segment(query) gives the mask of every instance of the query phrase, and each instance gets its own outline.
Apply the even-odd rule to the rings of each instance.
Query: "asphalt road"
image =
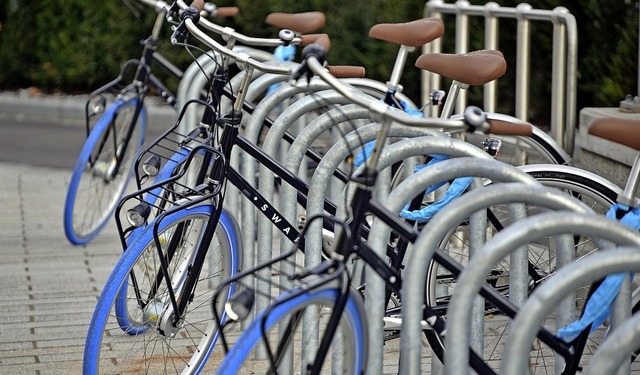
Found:
[[[48,167],[72,169],[76,158],[82,147],[85,137],[84,130],[80,128],[32,121],[22,122],[14,120],[0,119],[0,161],[5,162]]]
[[[35,120],[28,120],[24,121],[0,117],[0,162],[32,165],[37,166],[68,169],[72,170],[78,155],[84,143],[86,136],[86,132],[82,126],[78,124],[63,123],[57,120],[47,122]],[[162,132],[154,127],[147,132],[147,141],[153,140]]]

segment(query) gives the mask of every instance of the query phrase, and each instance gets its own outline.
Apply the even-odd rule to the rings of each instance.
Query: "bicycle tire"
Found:
[[[541,164],[545,163],[550,164],[568,165],[572,164],[572,160],[570,156],[560,148],[554,140],[536,127],[534,133],[530,136],[489,136],[478,134],[465,135],[465,140],[481,148],[481,141],[487,137],[500,139],[502,142],[502,147],[496,158],[501,161],[516,166],[530,164]]]
[[[553,166],[540,166],[523,166],[526,171],[543,184],[575,193],[590,206],[603,215],[617,197],[618,193],[615,187],[589,178],[590,174],[577,169],[572,173],[572,169],[564,168],[558,168],[558,170],[549,170],[544,167],[553,168]],[[455,278],[445,272],[441,272],[437,263],[432,260],[427,273],[427,287],[425,293],[425,304],[438,311],[443,311],[446,307],[447,296],[435,289],[455,288]],[[501,316],[508,320],[497,311],[485,310],[485,319],[491,319],[491,324],[485,324],[485,335],[489,339],[489,343],[485,343],[484,359],[488,362],[499,363],[498,358],[491,356],[495,353],[502,353],[494,339],[501,340],[500,335],[509,326],[504,322],[500,322]],[[540,244],[535,244],[530,247],[530,265],[534,265],[541,273],[547,277],[555,272],[553,256],[544,257],[539,254],[541,250],[548,249],[551,253],[551,248],[545,248],[546,244],[541,242]],[[444,360],[444,354],[445,346],[440,337],[432,331],[424,330],[425,335],[434,353],[440,360]],[[595,247],[584,241],[578,240],[576,247],[576,257],[583,257],[595,251]],[[496,279],[508,279],[508,263],[503,265],[497,265],[492,273],[492,277]],[[553,356],[548,348],[546,353],[540,346],[536,359],[542,361]],[[578,298],[586,297],[586,290],[582,294],[576,295],[578,307],[585,302]],[[464,264],[464,255],[460,255],[459,261]],[[450,241],[451,237],[443,240],[443,244]],[[599,208],[594,207],[589,201],[597,204]],[[541,367],[544,374],[545,363]],[[591,344],[598,346],[597,341]],[[537,374],[534,369],[532,374]],[[491,330],[490,335],[486,331]]]
[[[143,144],[146,126],[146,113],[143,106],[138,113],[138,106],[142,105],[138,96],[128,100],[118,99],[102,114],[89,134],[75,164],[67,192],[64,209],[64,226],[65,234],[70,242],[75,245],[87,244],[97,236],[108,221],[127,186],[133,171],[132,167],[137,153]],[[109,169],[113,167],[116,149],[122,146],[126,146],[118,151],[124,154],[120,168],[115,175]],[[121,137],[126,134],[133,125],[131,137]]]
[[[271,370],[268,360],[257,360],[253,362],[252,353],[262,347],[259,343],[263,342],[262,327],[263,319],[267,331],[278,328],[278,323],[282,320],[286,321],[289,315],[304,310],[308,307],[325,306],[332,306],[339,294],[339,290],[335,288],[321,288],[288,298],[289,293],[281,296],[275,301],[285,301],[272,306],[267,316],[265,311],[261,312],[243,333],[225,356],[216,373],[221,374],[235,374],[240,372],[242,366],[246,365],[253,370],[261,372],[267,372]],[[343,373],[352,374],[363,374],[366,367],[367,351],[367,339],[368,334],[364,307],[360,296],[351,290],[342,318],[343,323],[341,337],[345,346],[342,347],[343,361]],[[307,366],[300,361],[301,373]],[[279,346],[277,345],[271,345],[272,349]],[[328,353],[329,358],[332,353]]]
[[[171,369],[177,373],[196,374],[202,371],[218,339],[217,326],[211,317],[211,298],[219,282],[238,271],[241,263],[241,241],[237,225],[230,214],[225,213],[216,227],[218,249],[209,249],[208,260],[212,261],[213,267],[204,266],[194,293],[179,328],[171,332],[160,333],[160,329],[168,327],[160,324],[170,303],[166,294],[166,282],[156,283],[158,271],[151,268],[159,262],[151,226],[126,250],[115,266],[99,298],[90,323],[83,359],[83,369],[85,374],[99,373],[103,370],[121,373],[152,373],[160,371],[167,372]],[[199,205],[167,215],[160,225],[159,232],[161,237],[181,225],[203,228],[215,208],[210,205]],[[177,252],[169,266],[169,271],[178,271],[171,274],[172,288],[179,288],[189,267],[192,251],[197,243],[187,243],[185,253]],[[152,284],[155,291],[153,300],[147,300],[142,308],[135,298],[125,300],[127,292],[136,290],[129,284],[135,267],[137,290],[144,297],[152,295]],[[233,290],[221,295],[226,299]],[[148,281],[149,289],[144,289],[144,281]],[[194,232],[196,242],[202,238]],[[216,301],[219,306],[225,301]],[[142,263],[149,258],[152,262]]]

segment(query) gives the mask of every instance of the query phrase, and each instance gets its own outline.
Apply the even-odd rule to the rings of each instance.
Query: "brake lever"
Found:
[[[186,39],[188,35],[188,32],[186,28],[185,21],[187,19],[191,19],[195,25],[197,24],[200,18],[200,10],[194,7],[189,7],[184,10],[181,17],[181,21],[179,25],[175,27],[171,37],[171,43],[176,44],[179,39]]]

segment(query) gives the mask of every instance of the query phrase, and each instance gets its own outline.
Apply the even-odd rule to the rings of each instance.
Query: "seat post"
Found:
[[[387,83],[387,87],[395,92],[397,91],[401,91],[401,87],[399,83],[402,72],[406,62],[407,57],[409,53],[415,50],[415,47],[405,46],[407,45],[401,45],[396,58],[390,79]]]
[[[461,89],[466,89],[470,85],[463,83],[453,80],[448,94],[444,104],[442,112],[440,117],[444,119],[449,118],[452,114],[459,93]]]

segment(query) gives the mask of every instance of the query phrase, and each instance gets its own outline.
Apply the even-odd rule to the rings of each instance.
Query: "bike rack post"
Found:
[[[446,209],[437,214],[423,229],[409,257],[403,285],[403,295],[412,295],[402,306],[403,325],[401,331],[401,362],[408,364],[400,369],[403,374],[420,374],[420,364],[421,338],[420,325],[427,272],[424,265],[431,261],[434,253],[451,228],[460,224],[470,213],[494,205],[512,203],[527,203],[536,204],[553,209],[567,209],[579,212],[590,212],[589,208],[581,202],[568,196],[559,190],[541,185],[529,175],[526,185],[512,183],[507,185],[499,184],[468,192],[449,204]],[[475,169],[492,180],[500,176],[493,176],[495,168],[486,168],[487,162],[470,160],[467,164],[474,169],[468,172],[473,175]],[[401,184],[392,193],[400,197],[420,191],[407,181],[407,185]],[[522,173],[519,169],[506,168],[506,172],[514,174],[511,180],[516,181],[517,174]],[[462,362],[465,370],[468,362],[468,351],[466,351],[465,362]],[[421,178],[423,174],[417,173],[414,178]],[[452,321],[450,316],[448,312],[447,320]],[[430,185],[420,184],[422,188]],[[509,181],[503,178],[495,180]],[[407,192],[407,187],[414,189]],[[430,179],[429,184],[436,183]],[[447,345],[447,352],[451,349]]]
[[[610,249],[579,260],[558,270],[549,280],[538,287],[523,306],[521,311],[516,316],[513,323],[519,329],[511,331],[508,337],[501,372],[502,374],[519,373],[527,368],[527,355],[530,345],[543,322],[544,318],[552,311],[554,306],[567,294],[579,286],[596,281],[610,274],[629,272],[637,272],[640,268],[640,253],[636,250],[640,244],[640,236],[625,225],[613,220],[607,220],[608,233],[605,238],[625,246],[634,246],[628,249]],[[596,216],[585,217],[558,212],[555,218],[548,214],[546,218],[557,224],[560,219],[567,221],[562,223],[563,229],[573,229],[587,233],[581,228],[585,224],[593,228],[598,226],[591,223],[599,222],[603,225],[603,218]],[[626,371],[623,372],[629,374],[630,363],[625,363]],[[619,295],[615,298],[624,297],[629,298],[630,294],[628,290],[625,296]],[[612,374],[616,371],[608,371],[600,374]],[[629,235],[631,231],[635,234],[635,238]],[[609,337],[604,343],[612,342]],[[513,229],[522,232],[520,227]],[[538,218],[532,216],[531,221]],[[630,356],[626,356],[627,362]]]
[[[269,112],[274,108],[283,100],[306,90],[316,91],[329,88],[327,84],[318,80],[313,80],[308,87],[297,87],[286,84],[259,102],[254,109],[254,112],[247,122],[243,134],[250,142],[257,143],[264,119],[268,116]],[[253,205],[244,198],[241,202],[241,228],[251,236],[245,236],[244,250],[245,248],[244,268],[251,267],[255,264],[254,249],[255,249],[254,236],[256,224],[256,215]],[[252,158],[244,158],[242,162],[240,171],[244,177],[252,186],[256,186],[256,161]]]
[[[301,167],[305,152],[318,137],[328,129],[335,126],[339,126],[343,122],[350,122],[356,120],[365,119],[369,117],[369,110],[355,105],[347,105],[332,110],[322,115],[315,119],[304,128],[296,138],[289,150],[285,165],[286,168],[292,171],[299,171]],[[283,184],[280,188],[279,195],[281,202],[295,202],[297,198],[297,191],[291,186],[287,184]],[[290,222],[295,223],[297,219],[297,205],[291,204],[283,204],[280,211],[284,218]],[[279,282],[281,290],[290,290],[294,282],[287,277],[281,276]],[[287,353],[283,357],[282,363],[292,363],[293,348],[289,348]],[[294,265],[282,264],[282,274],[293,274]],[[281,241],[281,252],[288,250],[291,245]]]
[[[312,96],[307,96],[297,101],[291,105],[276,119],[263,142],[262,149],[266,153],[275,157],[284,134],[295,121],[305,114],[316,109],[337,104],[348,104],[349,100],[336,91],[330,90],[317,92]],[[256,260],[257,264],[267,261],[272,258],[273,225],[270,219],[260,215],[257,224]],[[259,189],[262,196],[268,201],[273,201],[274,195],[274,174],[264,165],[259,166]],[[257,298],[261,296],[271,296],[271,285],[264,282],[256,285],[257,293],[255,304],[257,312],[267,308],[270,303],[269,298]],[[291,204],[291,202],[285,202],[282,204]]]
[[[250,141],[257,144],[260,133],[262,129],[264,119],[276,106],[284,100],[297,94],[312,91],[318,91],[330,89],[330,86],[320,79],[313,79],[311,82],[302,84],[298,86],[292,86],[288,84],[284,84],[277,90],[259,102],[254,108],[254,112],[245,125],[243,136]],[[244,236],[244,246],[245,252],[244,263],[244,267],[252,267],[255,262],[255,246],[254,237],[256,229],[256,213],[253,204],[245,199],[241,200],[241,216],[240,220],[242,230],[249,235]],[[256,163],[254,158],[244,158],[241,167],[241,172],[244,177],[252,186],[256,186]],[[345,82],[350,83],[376,91],[383,92],[384,86],[382,83],[370,80],[356,79],[344,79]]]
[[[288,84],[284,84],[277,90],[259,102],[254,109],[254,112],[247,122],[243,134],[249,141],[257,143],[264,119],[269,113],[274,108],[282,101],[297,94],[313,91],[318,91],[330,89],[330,86],[320,79],[312,79],[309,83],[305,82],[294,86]],[[251,239],[255,230],[255,212],[251,203],[246,200],[241,200],[242,211],[241,218],[241,226],[246,232],[251,233]],[[343,81],[366,91],[382,93],[386,92],[386,86],[379,82],[367,79],[344,79]],[[243,177],[255,187],[256,164],[254,158],[247,158],[242,163],[241,170]],[[254,243],[247,238],[245,246],[247,255],[245,266],[251,266],[254,261],[253,253],[254,249]]]
[[[379,170],[383,169],[398,161],[417,155],[424,155],[428,153],[438,153],[456,156],[473,156],[479,158],[491,158],[488,154],[476,147],[456,139],[445,137],[440,133],[436,133],[437,136],[414,137],[397,142],[384,148],[379,162]],[[367,367],[372,370],[381,366],[382,350],[383,314],[384,308],[382,304],[384,300],[384,282],[377,277],[367,277],[367,296],[372,296],[364,301],[368,310],[372,314],[369,323],[370,332],[375,332],[370,338],[370,347],[375,349],[369,357],[371,361]],[[326,185],[326,181],[319,181],[318,176],[323,170],[319,165],[312,183],[312,189],[322,190],[322,186]],[[310,192],[309,197],[308,215],[315,214],[311,201],[317,194]],[[384,245],[379,251],[378,255],[384,258],[386,254]],[[310,239],[307,235],[307,246],[313,246],[309,242],[317,241]],[[321,165],[331,154],[333,148],[327,154]],[[346,197],[351,197],[353,191],[345,193]],[[362,141],[369,141],[365,136],[361,136]],[[343,159],[347,154],[336,157]],[[366,129],[363,127],[356,132]],[[355,133],[348,136],[355,137]],[[370,236],[374,235],[373,231]]]
[[[553,23],[553,28],[551,118],[551,130],[554,138],[570,155],[573,150],[576,118],[577,62],[577,27],[575,17],[564,7],[557,7],[552,10],[533,9],[529,4],[523,3],[515,7],[502,7],[493,2],[482,5],[470,5],[467,0],[459,0],[454,3],[446,3],[441,0],[429,0],[425,5],[425,17],[440,17],[444,14],[453,14],[456,18],[456,53],[468,52],[468,39],[470,32],[468,25],[468,17],[473,16],[485,18],[485,48],[496,49],[499,30],[497,23],[500,18],[517,19],[516,94],[516,117],[526,120],[529,106],[529,69],[531,58],[530,37],[532,21],[544,21]],[[440,88],[441,78],[435,74],[422,71],[422,103],[428,103],[430,91]],[[497,98],[494,84],[485,85],[484,108],[489,111],[494,109]],[[423,52],[441,52],[442,44],[438,39],[424,46]],[[463,91],[458,100],[458,111],[465,107],[467,93]]]
[[[487,274],[496,263],[510,253],[514,248],[533,241],[541,236],[552,236],[562,234],[579,234],[588,236],[594,239],[613,241],[621,245],[638,245],[640,238],[635,231],[614,220],[604,220],[602,216],[592,214],[576,215],[576,212],[559,211],[537,215],[513,224],[506,230],[497,235],[481,249],[484,256],[478,258],[469,264],[459,277],[456,290],[450,301],[447,318],[457,323],[447,327],[447,332],[445,360],[446,375],[461,374],[468,370],[468,336],[470,317],[470,312],[466,307],[468,300],[478,294]],[[526,326],[518,326],[518,331],[531,330]],[[512,358],[517,362],[526,358]],[[520,364],[518,368],[524,368]]]
[[[629,319],[625,321],[607,335],[607,340],[601,344],[591,359],[590,364],[585,369],[585,375],[614,374],[624,364],[629,360],[640,345],[640,314],[636,313]],[[613,252],[608,253],[608,257],[622,258],[625,262],[629,259],[628,256],[637,257],[640,253],[640,247],[629,248],[632,255],[628,255],[629,250],[621,248],[617,249]],[[636,268],[630,271],[637,272],[639,268],[635,267]]]

